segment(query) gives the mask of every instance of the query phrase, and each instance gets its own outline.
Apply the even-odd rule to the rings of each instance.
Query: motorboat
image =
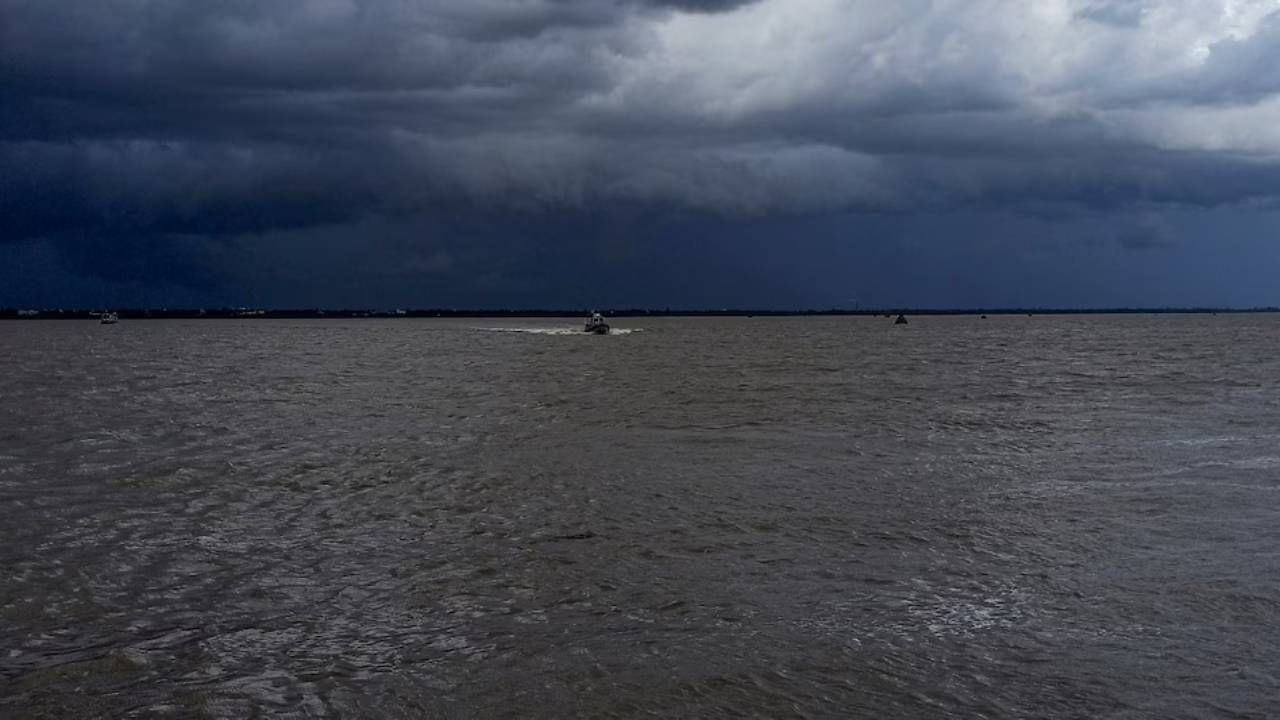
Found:
[[[585,321],[584,328],[584,332],[592,334],[605,335],[610,333],[610,326],[602,315],[597,312],[593,312],[589,318]]]
[[[119,321],[118,314],[115,312],[107,312],[100,315],[100,324],[106,325],[115,324]]]

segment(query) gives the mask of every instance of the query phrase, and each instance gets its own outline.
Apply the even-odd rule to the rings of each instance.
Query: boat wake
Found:
[[[579,329],[560,327],[483,327],[476,330],[491,332],[521,333],[526,334],[564,336],[575,336],[588,337],[592,335]],[[608,335],[626,335],[641,331],[641,328],[612,328]]]

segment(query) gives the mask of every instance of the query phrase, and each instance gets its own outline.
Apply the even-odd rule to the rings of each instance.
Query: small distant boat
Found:
[[[106,325],[115,324],[119,321],[117,313],[113,312],[100,314],[100,324]]]
[[[903,314],[899,314],[893,323],[896,325],[905,325],[909,323]]]
[[[610,326],[602,315],[597,312],[593,312],[589,318],[585,322],[583,331],[592,334],[605,335],[610,333]]]

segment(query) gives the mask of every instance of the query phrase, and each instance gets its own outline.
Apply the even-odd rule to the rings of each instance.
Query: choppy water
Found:
[[[1147,718],[1276,717],[1280,696],[1280,316],[1111,316],[1077,317],[917,318],[905,328],[883,319],[622,319],[627,335],[556,334],[574,321],[126,321],[112,328],[80,321],[0,322],[0,717],[588,717]]]

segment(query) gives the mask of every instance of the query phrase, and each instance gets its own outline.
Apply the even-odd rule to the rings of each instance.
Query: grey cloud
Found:
[[[1265,18],[1256,32],[1246,39],[1227,38],[1213,44],[1202,69],[1196,73],[1188,84],[1187,94],[1195,96],[1202,100],[1216,102],[1254,102],[1280,92],[1280,80],[1274,70],[1280,63],[1280,9]]]
[[[1147,2],[1070,1],[1069,25],[1036,29],[1024,3],[908,4],[710,0],[573,0],[418,2],[407,0],[250,0],[141,3],[122,0],[0,0],[0,243],[54,236],[85,247],[123,237],[182,243],[193,236],[250,239],[256,235],[468,212],[510,214],[512,226],[545,209],[590,213],[631,206],[754,218],[845,211],[894,214],[967,208],[1036,212],[1057,206],[1096,209],[1272,203],[1280,190],[1280,165],[1227,146],[1212,128],[1183,120],[1187,111],[1272,99],[1280,14],[1243,29],[1171,40]],[[468,269],[461,247],[411,253],[423,273]],[[1193,27],[1197,5],[1178,1],[1163,8]],[[1205,58],[1198,64],[1171,64],[1201,41]],[[1121,112],[1152,110],[1137,121]]]
[[[728,11],[757,0],[646,0],[645,4],[659,8],[668,7],[690,12],[713,13]]]
[[[1136,27],[1140,25],[1145,10],[1144,5],[1140,0],[1092,0],[1076,11],[1075,17],[1094,22],[1128,28]]]

